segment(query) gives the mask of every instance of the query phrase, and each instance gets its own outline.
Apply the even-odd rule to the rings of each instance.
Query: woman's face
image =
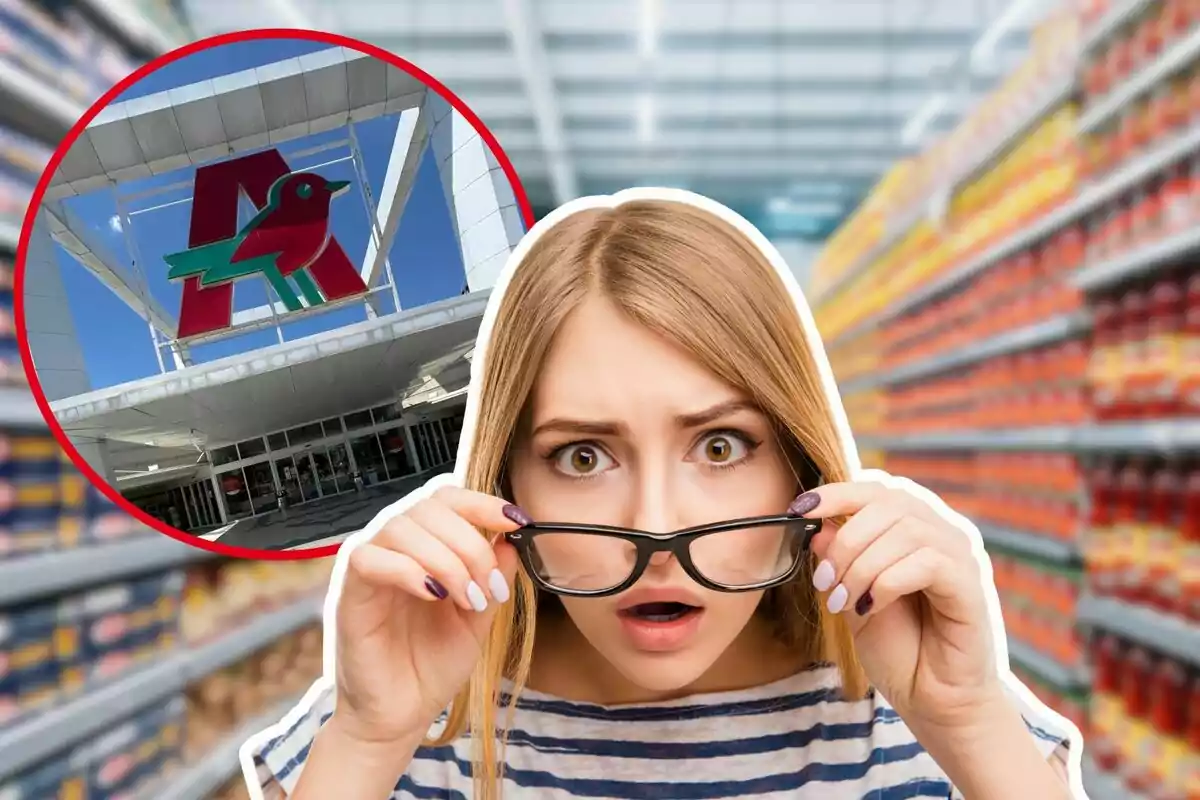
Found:
[[[534,389],[528,427],[511,455],[510,477],[516,502],[537,521],[603,524],[661,533],[736,518],[784,513],[799,488],[769,421],[738,392],[670,344],[624,316],[606,299],[594,296],[571,315],[559,331]],[[626,592],[603,598],[561,598],[570,618],[592,645],[628,680],[649,690],[667,691],[687,686],[703,675],[746,626],[761,598],[762,592],[725,593],[707,590],[690,578],[672,555],[657,552],[639,581]],[[629,549],[614,540],[578,536],[547,544],[539,554],[547,570],[576,586],[603,581],[632,564]],[[773,535],[730,534],[693,546],[692,557],[730,575],[754,573],[778,558],[782,530]],[[678,602],[696,608],[680,617],[660,612],[677,609],[644,605],[653,602]]]

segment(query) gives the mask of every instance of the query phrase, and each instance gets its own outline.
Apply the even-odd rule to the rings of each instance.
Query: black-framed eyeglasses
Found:
[[[813,536],[821,530],[821,520],[782,515],[736,519],[692,527],[670,533],[655,533],[611,526],[538,522],[506,535],[506,539],[516,547],[528,573],[541,588],[554,594],[585,597],[601,597],[616,594],[632,586],[640,578],[654,553],[667,552],[674,555],[688,575],[702,586],[715,591],[736,592],[762,590],[788,582],[798,573]]]

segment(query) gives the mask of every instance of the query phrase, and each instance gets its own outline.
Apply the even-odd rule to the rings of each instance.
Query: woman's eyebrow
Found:
[[[579,433],[600,436],[620,436],[627,428],[623,423],[603,420],[584,420],[561,417],[556,417],[539,424],[532,431],[532,437],[547,432]],[[751,402],[738,399],[723,402],[702,410],[676,416],[674,420],[677,426],[684,429],[700,427],[739,411],[752,411],[759,414],[759,407]]]
[[[554,418],[538,425],[532,432],[533,436],[548,432],[580,433],[601,436],[617,436],[625,427],[619,423],[604,421],[590,421],[562,418]]]
[[[720,403],[703,410],[682,415],[676,416],[676,424],[680,427],[686,429],[700,427],[708,424],[739,411],[751,411],[756,413],[760,411],[757,405],[746,400],[736,399]]]

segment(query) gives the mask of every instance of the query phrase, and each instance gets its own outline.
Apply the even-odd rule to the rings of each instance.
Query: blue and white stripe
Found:
[[[955,797],[950,782],[891,707],[877,693],[862,701],[846,702],[837,695],[838,671],[832,666],[822,665],[785,680],[749,690],[703,695],[670,702],[609,707],[566,701],[528,690],[522,693],[509,736],[505,774],[505,797],[604,800],[696,800],[812,798],[867,798],[881,800]],[[468,800],[472,794],[470,741],[464,737],[445,747],[420,749],[393,793],[393,800],[445,799]],[[256,755],[261,782],[293,791],[316,732],[333,711],[335,697],[327,691],[291,729],[262,746]],[[1056,751],[1065,759],[1066,739],[1030,723],[1030,731],[1047,757]]]

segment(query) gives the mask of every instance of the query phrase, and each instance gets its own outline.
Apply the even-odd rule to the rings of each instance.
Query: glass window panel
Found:
[[[219,466],[232,463],[238,460],[237,445],[230,445],[209,451],[210,457],[214,466]]]
[[[375,423],[380,424],[397,420],[401,417],[402,412],[397,403],[391,403],[372,409]]]
[[[223,494],[230,520],[240,519],[248,517],[253,513],[252,506],[245,477],[240,468],[217,475],[217,481]]]
[[[407,450],[407,444],[403,427],[397,427],[381,432],[379,435],[389,479],[394,479],[415,473],[416,469]]]
[[[257,438],[239,443],[237,447],[242,460],[247,459],[262,455],[266,453],[266,446],[263,438]]]
[[[345,422],[348,430],[355,430],[369,427],[373,424],[370,411],[360,411],[345,416]]]
[[[289,443],[293,446],[310,442],[320,439],[323,435],[322,428],[320,423],[313,423],[306,425],[291,429],[287,433]]]
[[[268,435],[268,443],[271,450],[276,451],[282,450],[287,448],[287,439],[285,433],[281,432]]]
[[[354,458],[365,485],[370,486],[386,480],[386,474],[383,456],[378,439],[375,435],[371,434],[354,440],[351,443]]]
[[[335,436],[343,432],[341,418],[333,418],[324,421],[322,424],[324,429],[325,436]]]

